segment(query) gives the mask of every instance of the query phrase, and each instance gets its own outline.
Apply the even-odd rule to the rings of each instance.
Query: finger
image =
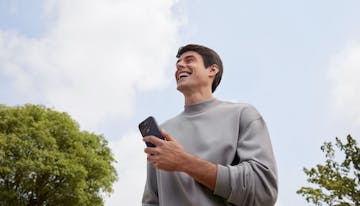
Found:
[[[152,143],[157,146],[159,146],[163,145],[163,143],[164,141],[157,137],[153,136],[147,136],[143,138],[143,141]]]
[[[171,136],[169,136],[171,135],[164,130],[161,130],[162,136],[168,141],[175,141],[175,139]]]
[[[154,162],[153,164],[156,169],[160,169],[160,166],[158,162]]]
[[[147,158],[147,160],[153,163],[157,161],[155,160],[158,160],[158,157],[155,155],[148,155]]]
[[[154,165],[156,162],[156,161],[152,159],[148,159],[152,156],[148,156],[147,159],[147,161]]]
[[[150,155],[154,155],[159,154],[159,152],[156,148],[152,147],[148,147],[144,149],[144,152]]]

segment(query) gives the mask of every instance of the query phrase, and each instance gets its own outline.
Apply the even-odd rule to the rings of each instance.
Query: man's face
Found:
[[[177,84],[177,89],[182,92],[187,91],[195,91],[198,89],[205,88],[209,87],[211,89],[212,80],[209,75],[209,69],[205,68],[202,56],[196,52],[192,51],[187,51],[180,56],[176,64],[176,69],[175,76]]]

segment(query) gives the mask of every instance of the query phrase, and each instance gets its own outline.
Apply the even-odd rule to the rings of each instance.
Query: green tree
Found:
[[[103,205],[103,196],[112,192],[112,184],[117,178],[116,170],[112,165],[115,161],[106,140],[102,135],[98,135],[84,131],[80,131],[79,126],[68,114],[57,112],[44,106],[28,105],[13,107],[0,105],[0,205],[15,205],[19,206],[26,205],[32,206],[43,205]]]
[[[325,164],[319,164],[315,167],[310,169],[304,168],[304,171],[308,177],[307,181],[313,184],[317,185],[317,187],[303,187],[296,192],[305,197],[307,202],[311,202],[318,206],[322,205],[339,206],[360,206],[360,150],[355,139],[348,134],[346,142],[342,142],[339,138],[336,138],[335,145],[340,151],[344,153],[344,159],[340,164],[335,158],[335,151],[333,143],[329,142],[325,142],[323,146],[321,146],[321,150],[325,152],[326,160]]]

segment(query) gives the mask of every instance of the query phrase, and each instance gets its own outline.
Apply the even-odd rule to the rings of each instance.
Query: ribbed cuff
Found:
[[[229,168],[225,166],[217,164],[217,177],[214,192],[215,195],[218,195],[226,199],[228,199],[229,196],[231,191],[230,179],[230,175]]]

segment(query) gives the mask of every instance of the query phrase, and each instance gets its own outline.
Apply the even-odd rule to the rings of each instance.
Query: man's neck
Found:
[[[202,93],[191,93],[193,94],[184,95],[185,97],[185,105],[189,105],[198,103],[210,100],[214,98],[215,97],[211,94],[213,93],[200,94]]]

